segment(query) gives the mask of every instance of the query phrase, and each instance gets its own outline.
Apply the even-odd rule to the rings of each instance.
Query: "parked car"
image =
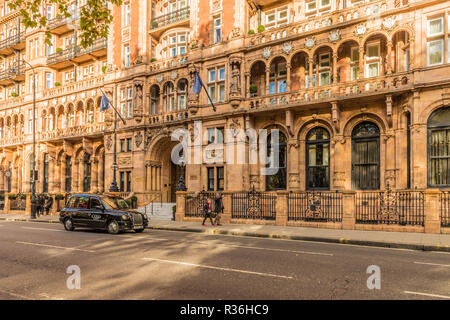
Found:
[[[143,231],[148,224],[148,219],[144,214],[131,210],[127,203],[123,198],[111,195],[75,194],[70,197],[65,206],[60,213],[60,221],[64,226],[67,231],[72,231],[77,227],[107,230],[110,234],[116,234],[125,230],[133,230],[138,233]]]

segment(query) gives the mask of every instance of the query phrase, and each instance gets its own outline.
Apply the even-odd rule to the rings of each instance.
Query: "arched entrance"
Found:
[[[371,122],[362,122],[353,128],[352,137],[352,188],[358,190],[372,190],[379,189],[380,185],[380,147],[379,142],[380,132],[378,126]]]
[[[83,159],[83,192],[89,192],[91,188],[91,166],[90,155],[87,153],[85,153]]]
[[[432,113],[428,121],[428,185],[431,187],[450,187],[450,107],[445,107],[437,110]]]

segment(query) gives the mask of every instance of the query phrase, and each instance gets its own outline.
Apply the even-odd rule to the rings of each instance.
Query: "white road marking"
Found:
[[[211,266],[197,264],[185,262],[175,261],[171,260],[167,260],[152,258],[143,258],[144,260],[149,261],[155,261],[164,263],[168,263],[177,264],[195,267],[211,269],[218,270],[234,272],[250,274],[258,275],[263,276],[280,278],[289,279],[293,279],[293,277],[291,276],[286,276],[267,273],[263,273],[251,271],[235,269],[230,268],[226,268]]]
[[[26,227],[22,227],[20,228],[34,230],[51,231],[60,232],[66,232],[63,230],[52,229],[42,228]]]
[[[20,244],[29,245],[46,247],[51,248],[61,249],[79,251],[93,253],[96,251],[76,248],[64,247],[49,245],[37,243],[24,242],[20,241],[16,241],[16,243]]]
[[[450,265],[442,264],[433,263],[419,262],[414,262],[415,264],[430,265],[437,266],[450,267]]]
[[[408,291],[404,291],[404,293],[409,294],[420,295],[432,297],[447,299],[450,299],[450,296],[446,296],[433,294],[426,293],[414,292]]]
[[[37,300],[29,297],[28,297],[18,294],[12,292],[6,291],[0,289],[0,293],[2,293],[18,298],[28,300]]]

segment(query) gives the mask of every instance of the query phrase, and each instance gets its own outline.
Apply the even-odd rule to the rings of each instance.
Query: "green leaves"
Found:
[[[80,45],[85,48],[92,45],[97,38],[106,38],[109,32],[109,28],[113,18],[110,8],[113,6],[120,6],[124,0],[87,0],[86,5],[75,9],[72,5],[73,0],[11,0],[8,4],[9,8],[13,10],[19,10],[22,22],[26,29],[31,28],[40,28],[45,30],[46,38],[46,43],[51,44],[52,35],[49,28],[51,21],[47,19],[45,7],[49,5],[53,5],[56,12],[55,19],[67,18],[78,30],[78,37],[80,40]]]

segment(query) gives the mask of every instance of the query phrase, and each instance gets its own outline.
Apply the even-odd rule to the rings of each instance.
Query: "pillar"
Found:
[[[391,41],[388,41],[387,44],[387,53],[386,70],[388,75],[392,73],[392,49],[393,45]]]
[[[104,192],[104,187],[103,183],[104,179],[103,164],[103,157],[100,157],[99,162],[98,160],[99,164],[97,166],[97,191],[100,192]]]
[[[415,60],[415,43],[414,38],[410,38],[409,43],[410,43],[409,56],[410,54],[409,61],[410,61],[409,70],[413,70],[415,65],[416,65]]]
[[[232,192],[223,192],[222,195],[222,199],[224,208],[223,212],[221,216],[221,221],[224,223],[230,223],[232,218]]]
[[[310,57],[309,60],[309,87],[310,89],[313,85],[313,61],[314,63],[313,57]]]
[[[344,191],[343,194],[343,208],[342,229],[350,230],[354,230],[355,229],[356,219],[356,192],[354,191]]]
[[[334,52],[332,56],[333,58],[333,67],[332,65],[333,71],[333,84],[337,84],[337,60],[338,56],[336,52]]]
[[[246,89],[246,95],[245,95],[248,99],[250,96],[250,73],[248,72],[245,73]],[[260,94],[262,94],[261,92]]]
[[[71,173],[72,177],[71,181],[72,179],[71,191],[73,192],[77,192],[78,190],[78,171],[79,161],[77,160],[73,161],[72,162],[72,171]]]
[[[288,212],[288,192],[286,191],[277,191],[276,204],[276,220],[275,222],[277,226],[284,226],[287,224]]]
[[[59,191],[60,193],[64,193],[65,191],[65,175],[66,163],[65,161],[61,161],[60,164],[60,186]]]
[[[363,79],[364,77],[364,46],[360,46],[359,49],[359,79]]]
[[[425,233],[440,234],[440,196],[441,192],[436,189],[427,189],[425,192],[425,213],[424,221]]]
[[[268,95],[270,91],[269,87],[270,83],[270,66],[268,67],[266,67],[266,79],[265,94]]]
[[[97,157],[94,157],[94,158],[91,163],[92,166],[91,171],[91,192],[93,193],[97,193],[98,191],[98,172],[99,162]]]
[[[185,191],[177,191],[176,194],[176,207],[175,220],[178,221],[182,221],[184,220],[185,212],[186,194],[188,193]]]
[[[288,62],[286,65],[287,71],[287,78],[286,82],[287,86],[287,92],[290,92],[291,88],[291,63]]]

